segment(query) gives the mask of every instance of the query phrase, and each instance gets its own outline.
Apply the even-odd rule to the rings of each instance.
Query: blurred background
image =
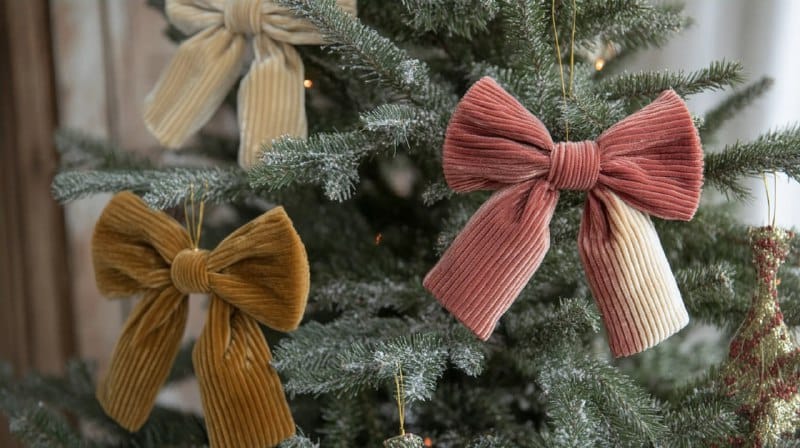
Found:
[[[10,360],[21,374],[30,369],[58,373],[70,357],[94,359],[100,369],[105,368],[131,301],[109,301],[99,296],[94,283],[89,245],[93,226],[109,196],[101,196],[61,206],[51,199],[49,185],[58,164],[52,143],[55,128],[71,128],[114,141],[126,150],[150,153],[159,151],[155,139],[147,132],[141,118],[142,102],[175,49],[163,32],[166,23],[160,13],[141,0],[0,0],[0,126],[2,139],[0,231],[3,254],[0,261],[0,358]],[[765,132],[800,121],[800,1],[792,0],[687,0],[687,13],[696,20],[693,27],[663,48],[643,53],[629,61],[629,70],[669,68],[691,70],[705,66],[713,59],[741,60],[751,81],[767,75],[775,80],[771,90],[744,113],[728,123],[710,149],[740,140],[747,141]],[[777,177],[777,223],[782,226],[800,225],[800,185]],[[750,184],[754,199],[738,208],[740,220],[756,226],[768,222],[763,180],[754,178]],[[159,399],[196,410],[200,402],[193,384],[166,390]],[[234,111],[222,109],[210,124],[219,132],[236,131]],[[698,116],[720,99],[713,94],[693,97],[688,105]],[[198,334],[202,323],[202,300],[192,300],[193,311],[187,338]],[[0,446],[11,446],[5,433],[6,424],[0,422]],[[704,200],[725,200],[707,191]]]

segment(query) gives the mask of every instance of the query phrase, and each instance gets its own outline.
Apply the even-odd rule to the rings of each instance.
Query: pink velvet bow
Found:
[[[491,78],[482,78],[467,93],[457,107],[447,129],[443,153],[444,175],[454,191],[497,190],[478,210],[426,278],[423,284],[443,305],[478,336],[487,340],[499,320],[538,268],[549,247],[549,226],[561,189],[588,191],[579,236],[579,250],[588,281],[602,315],[614,356],[626,356],[647,349],[684,327],[689,320],[674,277],[648,214],[665,219],[690,220],[698,206],[702,184],[703,156],[701,144],[685,102],[672,90],[663,92],[654,102],[603,132],[595,141],[554,143],[544,125]]]

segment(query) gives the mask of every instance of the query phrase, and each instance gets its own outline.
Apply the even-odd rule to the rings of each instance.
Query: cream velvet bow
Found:
[[[177,148],[210,119],[238,78],[245,55],[248,40],[252,40],[254,51],[253,63],[238,90],[238,117],[240,128],[239,164],[246,169],[255,162],[262,144],[270,145],[272,139],[285,135],[306,137],[307,129],[304,101],[304,69],[302,61],[294,45],[317,45],[325,42],[313,25],[270,0],[167,0],[166,11],[170,22],[185,34],[194,36],[183,42],[145,102],[144,120],[148,128],[165,147]],[[337,0],[337,5],[355,15],[356,0]]]

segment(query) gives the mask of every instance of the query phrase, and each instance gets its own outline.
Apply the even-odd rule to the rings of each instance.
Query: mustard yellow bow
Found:
[[[280,331],[290,331],[297,327],[304,313],[309,289],[309,269],[305,248],[282,207],[270,210],[232,233],[211,252],[194,247],[186,230],[166,214],[149,209],[139,197],[127,191],[116,195],[106,207],[95,228],[92,243],[92,253],[97,284],[102,294],[112,297],[142,296],[127,321],[114,351],[108,372],[98,383],[97,398],[108,415],[128,430],[137,430],[144,424],[178,351],[188,314],[188,293],[207,293],[211,296],[207,322],[193,350],[193,362],[199,383],[211,445],[218,447],[253,447],[272,446],[295,433],[295,426],[278,375],[270,365],[271,355],[258,322]]]
[[[246,168],[255,162],[262,144],[270,145],[272,139],[285,135],[304,137],[308,134],[304,102],[304,69],[302,61],[293,45],[316,45],[324,43],[318,31],[307,21],[297,17],[271,0],[167,0],[166,11],[170,22],[184,33],[193,36],[181,44],[176,54],[145,102],[144,119],[149,129],[164,146],[171,148],[179,147],[210,119],[238,78],[245,53],[247,40],[253,38],[254,60],[248,73],[242,81],[238,94],[238,114],[240,134],[239,164]],[[337,5],[355,15],[356,0],[337,0]]]

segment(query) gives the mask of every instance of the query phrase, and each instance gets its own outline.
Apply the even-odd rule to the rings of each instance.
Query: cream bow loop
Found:
[[[309,289],[309,268],[304,247],[284,210],[279,207],[269,211],[234,232],[212,252],[193,247],[186,230],[164,213],[151,210],[134,194],[124,191],[113,198],[100,217],[93,236],[92,249],[97,284],[102,293],[114,296],[143,294],[126,323],[113,354],[108,372],[98,382],[97,397],[104,410],[123,427],[135,431],[143,425],[150,413],[157,393],[167,376],[179,348],[188,313],[188,293],[210,292],[211,300],[206,325],[193,351],[193,360],[201,389],[211,446],[271,446],[294,434],[294,423],[277,374],[270,365],[271,356],[258,321],[280,331],[295,329],[303,315]]]
[[[304,99],[304,66],[293,45],[324,44],[318,31],[306,20],[296,17],[287,9],[277,5],[271,0],[167,0],[166,11],[170,22],[185,33],[193,36],[181,44],[176,54],[145,101],[144,119],[149,129],[165,147],[178,148],[211,118],[239,77],[248,39],[253,39],[254,60],[239,89],[238,114],[240,134],[239,164],[246,168],[255,163],[262,144],[270,145],[273,139],[286,135],[305,137],[307,133]],[[355,14],[355,0],[337,0],[337,4],[345,10]]]

